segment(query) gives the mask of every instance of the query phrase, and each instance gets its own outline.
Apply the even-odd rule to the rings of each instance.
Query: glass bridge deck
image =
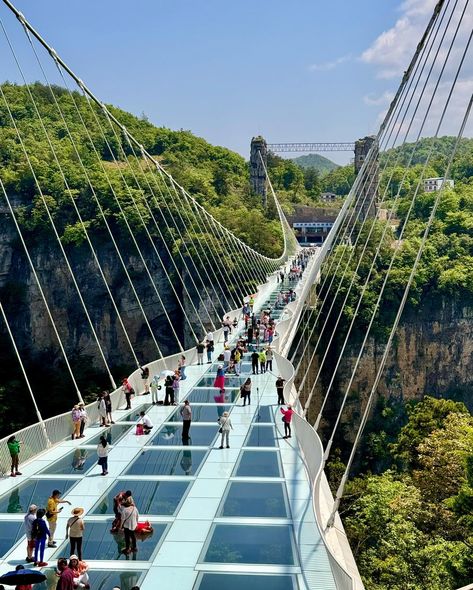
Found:
[[[284,439],[275,386],[277,366],[269,373],[251,376],[253,382],[251,404],[243,407],[239,398],[239,387],[248,374],[229,378],[224,401],[213,386],[215,364],[201,366],[189,366],[181,388],[181,400],[190,399],[193,413],[189,444],[182,444],[182,422],[177,408],[149,404],[148,396],[137,396],[132,412],[116,411],[114,417],[117,424],[106,431],[112,447],[109,457],[109,474],[103,478],[97,465],[96,445],[103,428],[89,426],[82,441],[65,441],[21,467],[24,476],[0,480],[0,574],[12,569],[27,555],[22,518],[31,502],[43,507],[51,490],[61,489],[66,500],[85,509],[84,559],[90,564],[91,589],[111,590],[115,585],[126,590],[137,584],[143,590],[170,587],[182,590],[239,590],[243,587],[253,590],[333,590],[335,586],[325,548],[315,523],[309,483],[295,437]],[[109,532],[113,515],[113,497],[119,490],[131,489],[142,520],[150,520],[154,529],[153,535],[138,540],[138,552],[129,556],[123,555],[124,538]],[[59,556],[69,556],[69,544],[63,539],[70,507],[66,506],[58,521],[56,549],[47,549],[45,558],[51,567],[45,569],[47,580],[34,588],[53,590],[58,582],[52,567]],[[218,416],[229,410],[233,426],[229,449],[219,449]],[[144,408],[155,425],[150,435],[135,436],[136,414]]]

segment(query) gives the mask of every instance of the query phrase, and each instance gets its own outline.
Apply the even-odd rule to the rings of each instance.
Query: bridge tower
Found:
[[[358,218],[361,222],[366,218],[375,218],[377,209],[377,191],[379,176],[379,152],[375,136],[367,136],[355,142],[355,157],[354,162],[355,174],[359,173],[368,154],[374,144],[375,153],[368,170],[364,171],[360,186],[363,189],[359,192],[355,206],[358,213]]]
[[[260,196],[264,207],[267,205],[267,194],[266,179],[265,166],[267,166],[267,156],[268,150],[266,141],[262,136],[252,137],[250,152],[250,182],[252,192]]]

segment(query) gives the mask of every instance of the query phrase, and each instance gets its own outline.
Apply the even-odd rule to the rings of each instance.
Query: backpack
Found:
[[[33,539],[39,539],[42,537],[42,533],[40,523],[40,519],[35,519],[33,522],[32,527],[32,531],[31,535]]]

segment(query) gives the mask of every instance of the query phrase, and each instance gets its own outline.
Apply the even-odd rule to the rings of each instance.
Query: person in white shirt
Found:
[[[121,518],[121,525],[123,529],[125,537],[125,548],[123,551],[126,555],[137,551],[136,537],[135,530],[137,528],[139,517],[138,511],[135,505],[127,499],[120,508]]]
[[[224,368],[227,368],[229,365],[231,358],[231,350],[227,347],[226,346],[223,354],[224,360]]]
[[[148,415],[146,415],[144,411],[140,411],[140,418],[139,423],[143,425],[143,430],[144,434],[149,434],[154,425],[153,424]]]

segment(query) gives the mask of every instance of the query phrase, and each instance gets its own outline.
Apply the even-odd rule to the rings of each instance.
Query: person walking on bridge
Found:
[[[259,357],[259,353],[255,350],[251,355],[252,368],[252,372],[253,374],[257,374],[259,373],[258,368]]]
[[[180,414],[182,418],[183,422],[182,435],[182,441],[188,441],[190,437],[189,433],[191,425],[192,417],[192,409],[190,405],[188,400],[185,400],[183,405],[180,410]]]
[[[291,438],[291,423],[293,412],[291,405],[287,405],[287,409],[285,410],[284,408],[280,408],[281,413],[283,414],[283,418],[282,419],[284,424],[285,432],[285,436],[282,438]]]
[[[262,349],[259,353],[259,360],[261,372],[262,374],[266,372],[266,359],[267,361],[266,352],[263,350]]]

